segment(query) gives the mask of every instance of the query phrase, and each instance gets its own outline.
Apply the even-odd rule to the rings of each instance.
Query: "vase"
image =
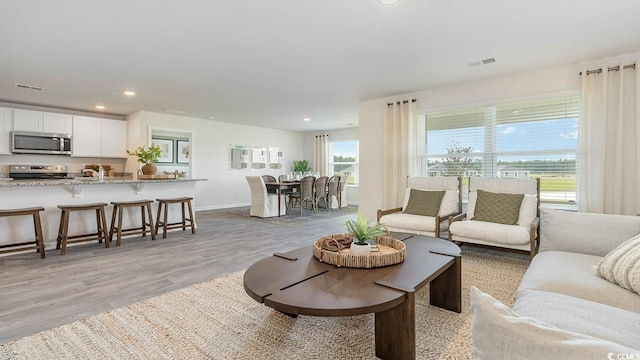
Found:
[[[352,242],[350,246],[352,256],[353,255],[365,255],[369,254],[371,248],[372,247],[368,244],[361,245],[355,242]]]
[[[157,167],[152,163],[147,163],[141,168],[143,175],[152,175],[156,174],[157,170]]]

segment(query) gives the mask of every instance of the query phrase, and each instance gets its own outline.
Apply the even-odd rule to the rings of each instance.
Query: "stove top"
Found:
[[[63,165],[10,165],[10,177],[16,179],[68,179],[67,166]]]

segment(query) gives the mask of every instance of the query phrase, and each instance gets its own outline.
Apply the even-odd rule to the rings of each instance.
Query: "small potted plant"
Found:
[[[161,154],[161,148],[157,145],[152,145],[147,148],[146,146],[140,146],[133,151],[134,152],[127,150],[127,154],[131,156],[136,156],[139,163],[146,164],[141,167],[143,175],[154,175],[157,171],[157,167],[153,163],[157,162]]]
[[[345,225],[348,231],[353,234],[354,238],[350,248],[352,254],[359,255],[368,254],[370,251],[370,245],[366,240],[372,240],[377,236],[385,234],[381,224],[375,224],[371,225],[360,211],[358,211],[357,218],[356,220],[346,220]]]

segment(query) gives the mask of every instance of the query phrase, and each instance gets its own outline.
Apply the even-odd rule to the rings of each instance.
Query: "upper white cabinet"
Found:
[[[127,157],[126,150],[126,144],[127,140],[126,136],[127,128],[127,124],[125,121],[102,119],[101,126],[101,151],[103,157]]]
[[[127,157],[126,150],[126,122],[124,121],[97,118],[81,116],[73,116],[73,134],[72,138],[73,146],[73,156],[94,157],[124,158]]]
[[[62,134],[71,134],[73,129],[72,123],[73,116],[71,115],[20,109],[13,109],[13,129],[17,131],[25,131],[51,133]]]
[[[10,138],[10,134],[13,129],[12,128],[13,121],[12,120],[12,109],[6,108],[0,108],[0,154],[11,154]]]

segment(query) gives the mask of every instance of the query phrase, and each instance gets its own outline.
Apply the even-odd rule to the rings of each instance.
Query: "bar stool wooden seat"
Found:
[[[0,210],[0,217],[23,216],[32,216],[33,218],[35,237],[35,246],[31,246],[34,242],[28,242],[0,245],[0,249],[9,248],[6,250],[0,250],[0,253],[4,253],[34,249],[36,249],[40,254],[40,258],[45,258],[44,242],[40,216],[40,212],[45,210],[43,207],[34,207],[28,208],[10,209]]]
[[[107,229],[106,224],[105,208],[108,203],[90,203],[92,204],[70,205],[58,205],[58,208],[61,209],[61,213],[56,249],[61,249],[61,255],[65,255],[66,249],[68,243],[84,242],[89,241],[96,240],[100,243],[105,242],[105,247],[109,248],[109,243],[107,240],[106,233]],[[91,211],[92,209],[96,214],[96,225],[97,229],[96,233],[90,233],[78,234],[70,236],[68,235],[70,214],[74,211]]]
[[[122,235],[142,234],[142,236],[146,236],[147,232],[150,232],[152,240],[156,240],[156,233],[153,224],[153,218],[151,206],[153,200],[140,200],[136,201],[123,201],[111,202],[113,209],[110,232],[109,233],[109,240],[112,241],[115,232],[117,235],[116,246],[120,246],[121,244]],[[140,207],[141,213],[141,226],[127,229],[122,229],[123,215],[125,209],[130,207]],[[145,211],[147,212],[148,218],[148,223],[146,218]]]
[[[193,221],[192,202],[191,204],[192,197],[178,197],[180,198],[160,199],[155,199],[158,203],[158,207],[155,230],[157,234],[161,226],[163,230],[163,238],[167,238],[167,230],[171,229],[182,228],[183,232],[190,226],[192,234],[196,233],[195,227]],[[168,223],[168,204],[181,204],[182,218],[180,222]],[[187,219],[185,209],[185,204],[188,206],[189,216]],[[164,204],[164,217],[161,216],[163,208]]]

